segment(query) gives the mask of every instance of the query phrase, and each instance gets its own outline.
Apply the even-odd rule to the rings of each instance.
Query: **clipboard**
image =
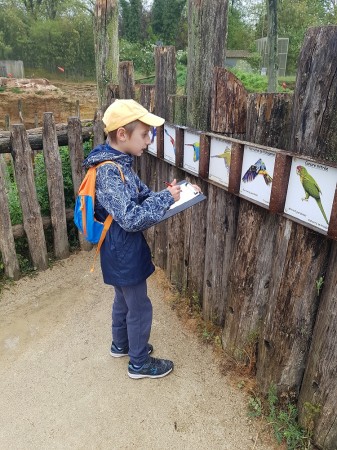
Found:
[[[181,191],[180,200],[172,204],[171,206],[161,220],[156,223],[160,223],[165,220],[203,201],[207,198],[203,193],[199,192],[194,189],[192,184],[185,180],[178,182],[177,184],[181,186]]]

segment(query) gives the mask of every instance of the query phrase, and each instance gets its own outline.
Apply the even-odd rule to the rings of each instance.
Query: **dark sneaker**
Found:
[[[139,368],[136,368],[133,364],[129,363],[128,368],[128,376],[133,379],[148,378],[159,378],[163,377],[167,375],[172,371],[174,366],[172,361],[163,359],[159,359],[150,357],[149,361],[143,365]]]
[[[121,349],[116,346],[114,342],[112,342],[110,353],[111,356],[116,357],[121,357],[128,356],[129,347],[126,347]],[[153,346],[150,344],[148,344],[148,354],[151,354],[153,351]]]

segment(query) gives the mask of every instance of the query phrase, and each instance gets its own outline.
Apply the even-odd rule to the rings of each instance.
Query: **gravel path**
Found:
[[[264,442],[257,423],[248,420],[246,410],[247,400],[242,392],[231,386],[227,378],[221,375],[210,348],[201,344],[193,334],[185,329],[164,298],[164,291],[155,275],[149,279],[149,294],[154,304],[154,318],[151,341],[155,348],[154,356],[170,358],[175,362],[175,371],[165,378],[154,380],[147,379],[133,380],[127,376],[127,358],[114,359],[109,355],[112,288],[103,284],[98,263],[94,274],[89,273],[93,252],[74,255],[32,278],[25,278],[5,289],[0,296],[0,449],[8,450],[15,449],[175,449],[271,450],[276,448]]]

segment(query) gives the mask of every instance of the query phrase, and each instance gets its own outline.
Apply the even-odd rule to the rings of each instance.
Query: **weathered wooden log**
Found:
[[[108,83],[118,84],[119,43],[118,36],[118,0],[112,0],[110,1],[95,1],[94,22],[95,54],[96,64],[96,71],[98,98],[98,108],[103,109],[107,103],[107,87]]]
[[[304,148],[306,155],[336,162],[337,134],[336,107],[337,89],[336,72],[337,68],[336,47],[337,25],[317,28],[310,28],[307,33],[299,61],[299,66],[294,96],[293,124],[292,141],[292,150],[301,154]]]
[[[104,128],[104,124],[102,120],[103,115],[101,110],[96,110],[95,112],[93,126],[93,148],[94,148],[99,145],[104,143],[105,139]]]
[[[166,272],[168,277],[172,284],[181,292],[183,291],[184,256],[184,247],[185,235],[184,231],[185,225],[185,213],[182,212],[168,219],[167,230],[167,239],[168,243],[167,256],[167,267]],[[169,180],[175,179],[180,180],[185,178],[185,175],[183,171],[173,166],[169,166]]]
[[[134,67],[132,61],[124,61],[119,63],[119,92],[120,98],[125,99],[134,99],[135,95]]]
[[[155,70],[156,74],[155,91],[157,93],[155,97],[155,113],[160,116],[166,119],[168,118],[168,95],[176,93],[177,84],[176,69],[176,58],[175,47],[169,46],[165,47],[161,46],[157,46],[155,49]]]
[[[223,67],[225,59],[225,48],[227,27],[228,7],[228,0],[221,1],[215,0],[202,1],[188,0],[188,54],[187,105],[187,125],[205,131],[210,130],[212,73],[214,66]]]
[[[0,202],[1,206],[0,223],[0,248],[5,274],[8,277],[17,280],[20,276],[20,271],[19,264],[16,252],[13,233],[11,225],[10,214],[8,203],[8,199],[6,191],[5,173],[2,154],[0,156]]]
[[[155,228],[154,233],[155,240],[154,249],[154,261],[156,265],[165,270],[167,267],[168,240],[167,238],[168,234],[168,221],[164,221],[153,227]],[[155,191],[162,191],[165,187],[161,181],[169,179],[169,165],[161,160],[156,159],[156,170],[157,178]]]
[[[155,87],[154,85],[146,84],[141,84],[140,87],[140,104],[150,111],[151,112],[155,111],[154,110],[155,104]]]
[[[24,228],[22,224],[17,224],[12,226],[12,232],[15,239],[20,238],[18,237],[22,237],[26,236]],[[52,224],[51,217],[47,216],[42,216],[42,219],[43,227],[45,230],[49,228]],[[73,220],[74,214],[74,210],[69,208],[65,210],[67,223]]]
[[[224,190],[213,185],[209,185],[207,203],[208,203],[206,244],[205,259],[205,268],[203,284],[203,315],[206,320],[211,320],[218,324],[223,324],[224,315],[227,298],[227,288],[228,278],[235,246],[239,198],[235,196],[227,193]]]
[[[17,124],[12,127],[11,141],[16,181],[23,215],[23,223],[28,242],[30,253],[34,267],[40,270],[44,270],[48,268],[48,260],[46,244],[43,228],[39,203],[38,203],[34,179],[34,175],[32,163],[32,151],[30,146],[25,128],[23,124]]]
[[[173,123],[177,125],[184,126],[186,125],[187,117],[187,95],[172,95],[174,94],[168,96],[168,121]]]
[[[69,255],[69,245],[67,233],[67,227],[65,211],[64,182],[63,183],[62,164],[57,139],[54,117],[52,113],[44,113],[43,132],[43,149],[47,180],[52,227],[53,231],[54,253],[56,258],[61,259],[66,259]]]
[[[331,243],[323,236],[293,222],[282,219],[274,248],[273,278],[270,287],[270,296],[262,335],[259,343],[257,377],[260,386],[266,392],[271,384],[276,385],[279,392],[291,391],[298,395],[305,368],[319,301],[315,282],[324,275]],[[337,36],[337,26],[333,37],[329,26],[324,37],[315,29],[309,30],[301,54],[294,97],[292,120],[292,129],[289,149],[299,153],[312,154],[310,150],[318,147],[321,157],[331,150],[332,131],[337,135],[337,127],[334,121],[335,114],[329,106],[337,103],[337,81],[333,74],[337,69],[336,60],[337,56],[335,46],[329,45],[331,39],[335,40]],[[324,125],[312,135],[313,120],[307,120],[321,110],[327,110],[326,120],[333,130],[327,129]],[[318,76],[317,67],[328,67],[324,74],[328,76],[323,83],[331,89],[322,97],[320,86],[315,82]],[[336,65],[334,71],[330,71],[330,64]],[[322,367],[327,362],[321,361]],[[312,90],[312,85],[317,88]]]
[[[299,398],[299,419],[301,424],[312,433],[315,445],[322,450],[335,450],[337,442],[337,368],[336,364],[337,356],[337,244],[333,242],[331,255],[329,261],[329,269],[325,279],[317,279],[317,294],[323,288],[309,355]]]
[[[184,230],[185,234],[184,251],[184,270],[183,285],[187,294],[194,302],[198,302],[199,306],[202,306],[203,283],[205,266],[206,240],[206,221],[208,205],[206,200],[185,211],[185,215]],[[208,184],[192,176],[185,177],[193,184],[198,184],[202,191],[207,197]]]
[[[272,269],[276,236],[281,218],[248,201],[241,200],[238,215],[236,243],[232,256],[232,262],[228,277],[227,295],[225,303],[224,316],[224,327],[222,339],[224,349],[242,363],[254,370],[258,338],[261,334],[261,327],[265,317],[269,295],[269,287],[273,274]],[[251,96],[247,116],[247,139],[258,144],[274,146],[277,142],[283,148],[289,141],[289,132],[290,117],[287,97],[283,95],[265,94],[255,94]],[[279,122],[284,126],[284,132],[280,133]]]
[[[248,93],[239,79],[233,74],[226,69],[221,67],[215,67],[213,71],[212,93],[211,114],[211,130],[215,132],[226,134],[228,136],[243,139],[245,139],[247,110],[247,101]]]
[[[82,139],[81,123],[78,117],[73,117],[68,119],[68,129],[69,151],[71,164],[72,176],[74,191],[75,200],[76,199],[80,185],[85,175],[85,171],[82,165],[84,159],[84,155]],[[81,233],[78,233],[80,244],[81,249],[88,251],[92,249],[92,245],[86,241]]]
[[[300,152],[304,147],[308,154],[314,157],[336,161],[337,127],[335,106],[337,101],[337,49],[335,44],[337,37],[337,26],[309,28],[306,35],[299,61],[299,68],[298,77],[303,80],[303,84],[297,81],[293,104],[299,107],[294,109],[293,120],[296,126],[292,134],[292,143],[295,152]],[[318,448],[326,450],[335,450],[337,441],[337,404],[336,363],[337,357],[336,334],[336,311],[337,297],[336,268],[337,256],[336,246],[334,243],[328,263],[329,270],[324,278],[324,266],[318,273],[313,275],[311,282],[318,291],[315,296],[317,300],[321,288],[321,296],[305,372],[300,392],[299,403],[300,422],[312,431],[314,443]],[[326,243],[324,238],[320,238],[324,245],[320,251],[320,255],[330,243]]]
[[[32,150],[42,150],[43,146],[42,137],[42,127],[34,129],[30,129],[25,132],[27,132],[29,144]],[[64,146],[68,144],[68,124],[56,124],[56,130],[58,142],[59,146]],[[0,131],[0,153],[10,153],[12,150],[10,138],[11,132],[9,131]],[[92,125],[92,120],[83,120],[81,122],[83,127],[82,130],[82,137],[83,141],[87,141],[91,139],[93,130]]]
[[[283,149],[289,149],[289,145],[291,125],[291,120],[293,100],[293,95],[282,93],[278,94],[262,93],[248,94],[247,111],[247,122],[246,135],[250,142],[257,143],[267,146]]]

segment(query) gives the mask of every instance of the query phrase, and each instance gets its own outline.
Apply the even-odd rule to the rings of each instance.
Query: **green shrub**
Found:
[[[154,45],[150,43],[131,43],[124,39],[120,39],[120,61],[133,61],[135,71],[148,75],[152,74],[155,70],[154,53]]]

